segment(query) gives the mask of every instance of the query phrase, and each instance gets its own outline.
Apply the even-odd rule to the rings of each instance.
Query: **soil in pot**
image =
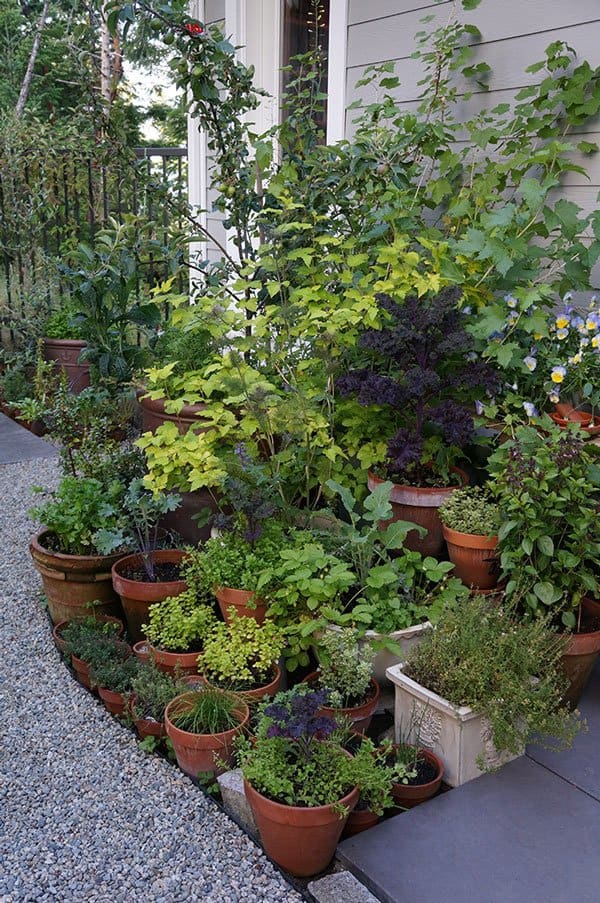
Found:
[[[330,863],[346,821],[330,806],[308,807],[301,808],[274,802],[256,791],[248,782],[244,781],[245,794],[252,810],[266,854],[285,870],[298,877],[308,877],[323,871]],[[356,787],[339,801],[351,811],[358,801],[359,791]]]
[[[342,715],[351,722],[352,730],[357,733],[365,733],[368,729],[378,704],[380,693],[379,683],[372,677],[369,691],[362,700],[350,700],[353,704],[347,707],[337,708],[324,706],[319,710],[321,715],[325,715],[335,720],[336,716]],[[318,687],[319,683],[319,671],[306,675],[304,682],[311,683]]]
[[[392,521],[401,520],[417,524],[427,529],[427,534],[421,539],[415,530],[409,532],[404,546],[410,550],[437,557],[443,552],[444,544],[442,525],[438,512],[439,508],[450,494],[458,488],[469,483],[469,476],[461,469],[452,466],[451,471],[456,474],[457,481],[456,485],[441,487],[422,487],[394,484],[390,496],[390,502],[393,512]],[[368,488],[372,491],[385,480],[370,471],[368,475]],[[380,523],[382,527],[387,525],[387,521]]]
[[[580,631],[569,636],[569,644],[562,658],[562,663],[565,674],[569,681],[569,687],[565,694],[564,701],[572,710],[577,706],[588,682],[595,663],[600,653],[600,603],[587,597],[582,601],[583,613]]]
[[[265,620],[267,605],[261,600],[256,598],[253,592],[225,587],[218,587],[215,591],[215,595],[219,604],[222,616],[227,624],[231,623],[229,613],[229,609],[233,607],[238,617],[250,617],[255,619],[261,625]]]

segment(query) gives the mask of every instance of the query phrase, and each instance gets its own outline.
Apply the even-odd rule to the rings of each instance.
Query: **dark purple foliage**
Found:
[[[231,464],[223,488],[225,500],[234,513],[230,514],[219,513],[214,519],[214,523],[217,528],[228,531],[240,528],[244,539],[252,545],[262,536],[264,521],[275,514],[279,507],[279,500],[275,497],[276,487],[264,464],[257,462],[251,457],[243,443],[239,443],[234,447],[235,459]]]
[[[300,744],[304,751],[308,751],[311,741],[315,739],[321,740],[326,738],[336,729],[337,725],[331,718],[318,714],[321,707],[327,703],[327,692],[323,690],[313,690],[302,685],[285,694],[280,694],[280,701],[276,701],[265,708],[264,713],[272,722],[267,729],[267,738],[280,737],[288,739]]]

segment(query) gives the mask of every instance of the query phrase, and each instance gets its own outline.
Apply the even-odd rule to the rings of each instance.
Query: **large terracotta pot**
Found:
[[[253,592],[225,587],[219,587],[215,589],[215,595],[218,601],[222,615],[226,623],[230,625],[229,607],[235,608],[238,617],[249,617],[254,618],[260,625],[264,622],[267,606],[262,600],[256,598]]]
[[[420,753],[436,770],[435,778],[425,784],[411,784],[393,783],[392,788],[392,795],[397,806],[403,809],[413,808],[432,797],[439,791],[444,773],[444,765],[440,758],[431,751],[421,748]]]
[[[592,631],[570,634],[568,646],[562,657],[562,663],[565,674],[570,681],[570,685],[564,697],[565,701],[571,708],[575,708],[579,702],[587,684],[596,661],[600,652],[600,628]],[[600,603],[587,597],[582,601],[584,619],[593,620],[600,619]]]
[[[154,660],[159,670],[174,676],[176,671],[182,675],[193,675],[198,673],[198,661],[199,651],[182,653],[176,652],[171,652],[159,649],[149,644],[148,649],[149,656]]]
[[[200,489],[192,492],[178,492],[181,501],[177,508],[168,512],[161,517],[159,525],[163,530],[179,534],[186,543],[196,545],[209,539],[211,534],[211,519],[203,526],[199,526],[194,516],[208,509],[213,516],[218,510],[217,498],[207,489]]]
[[[246,701],[260,701],[266,696],[273,698],[280,689],[282,677],[281,670],[278,665],[274,665],[275,676],[271,681],[264,685],[253,689],[241,691],[233,690],[238,696]],[[205,674],[202,679],[206,685],[213,688],[219,686],[210,682],[210,680]]]
[[[435,488],[407,486],[393,484],[390,496],[390,502],[393,512],[392,521],[402,520],[416,524],[425,528],[428,533],[421,539],[416,531],[410,531],[404,544],[409,550],[418,551],[422,554],[438,557],[443,550],[444,544],[441,521],[437,510],[454,490],[461,487],[459,485]],[[368,473],[368,488],[372,491],[384,481],[372,472]],[[457,474],[463,486],[469,483],[468,474],[456,467],[451,467],[451,471]]]
[[[113,587],[111,576],[111,568],[119,559],[120,555],[102,556],[76,556],[50,551],[46,544],[51,531],[43,529],[31,540],[29,548],[35,568],[41,575],[44,592],[47,598],[49,611],[53,624],[88,616],[92,611],[90,603],[94,603],[93,610],[99,614],[106,614],[122,618],[122,611],[118,596]]]
[[[168,413],[165,409],[165,399],[161,398],[154,400],[145,395],[144,390],[138,390],[137,399],[142,411],[142,427],[145,432],[153,432],[165,423],[172,422],[176,425],[180,434],[185,435],[191,427],[195,428],[196,432],[205,431],[208,427],[202,424],[203,413],[206,409],[206,404],[183,405],[182,409],[177,413]]]
[[[133,644],[145,638],[141,625],[147,622],[149,609],[152,604],[164,601],[167,597],[179,595],[187,589],[187,584],[183,579],[163,582],[148,582],[129,579],[125,575],[129,569],[143,566],[143,557],[140,553],[119,558],[112,568],[112,582],[115,590],[120,596],[127,621],[129,635]],[[180,550],[159,550],[151,552],[154,562],[167,562],[180,564],[186,554]]]
[[[90,385],[90,366],[86,361],[79,363],[80,354],[86,347],[86,343],[80,340],[56,339],[45,337],[43,341],[44,345],[44,356],[46,361],[53,361],[66,375],[67,383],[71,392],[77,394]]]
[[[173,745],[179,767],[190,777],[197,778],[200,773],[221,774],[231,762],[233,757],[233,744],[235,737],[241,733],[249,720],[249,708],[241,699],[235,713],[240,722],[235,728],[215,734],[194,734],[177,728],[171,719],[178,713],[188,710],[199,693],[193,691],[177,697],[170,702],[165,711],[165,724],[166,732]]]
[[[357,733],[363,733],[367,731],[369,727],[373,716],[377,708],[380,694],[380,689],[376,680],[371,677],[371,694],[368,700],[360,706],[349,708],[335,708],[326,706],[322,706],[319,711],[319,715],[325,715],[335,720],[337,716],[343,716],[351,722],[352,730]],[[317,683],[320,673],[316,671],[309,674],[304,678],[304,682],[309,683]]]
[[[443,524],[443,536],[447,544],[450,561],[454,564],[454,574],[460,578],[465,585],[478,589],[492,589],[497,585],[499,570],[498,561],[495,552],[498,542],[498,535],[488,537],[456,531]]]
[[[245,794],[253,813],[264,849],[268,856],[287,872],[299,877],[308,877],[323,871],[331,861],[346,821],[332,806],[306,807],[297,807],[281,804],[270,800],[254,789],[248,782],[244,781]],[[338,802],[350,810],[354,808],[359,796],[359,790],[356,786]]]

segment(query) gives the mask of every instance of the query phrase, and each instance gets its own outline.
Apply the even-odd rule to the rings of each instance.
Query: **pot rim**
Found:
[[[48,548],[43,545],[43,537],[49,535],[53,535],[53,531],[46,527],[42,527],[40,531],[31,538],[29,545],[31,555],[36,560],[36,554],[39,558],[43,557],[49,560],[53,559],[59,562],[70,563],[69,570],[92,570],[97,568],[92,562],[97,562],[98,567],[112,567],[111,562],[115,563],[123,557],[123,553],[117,553],[105,556],[97,554],[89,555],[73,555],[60,552],[56,552]],[[78,568],[72,566],[78,564],[82,567]]]
[[[128,596],[127,588],[131,588],[139,585],[177,588],[178,584],[186,583],[182,578],[175,580],[154,583],[150,581],[138,580],[133,580],[124,576],[120,572],[122,568],[128,564],[138,565],[143,563],[143,553],[134,553],[119,557],[111,568],[113,583],[118,592],[122,595]],[[155,562],[181,563],[186,558],[186,551],[177,549],[159,549],[149,553],[153,558]],[[123,592],[118,588],[117,583],[122,586]],[[177,593],[169,593],[166,595],[177,595]]]
[[[285,818],[284,813],[291,811],[302,813],[309,813],[326,815],[335,814],[331,811],[334,806],[340,805],[348,805],[351,811],[352,809],[351,803],[353,796],[357,802],[359,795],[359,788],[357,784],[346,794],[331,804],[309,807],[294,806],[274,801],[260,792],[249,783],[244,776],[244,787],[247,793],[248,789],[276,812],[280,814]]]
[[[444,538],[447,542],[466,548],[479,549],[494,549],[498,546],[499,539],[497,534],[487,536],[479,534],[465,533],[461,531],[454,530],[442,522],[442,527]]]
[[[371,491],[383,482],[392,482],[392,488],[389,501],[404,505],[412,505],[416,507],[439,507],[446,498],[454,491],[468,485],[470,481],[467,473],[459,467],[451,466],[450,470],[459,475],[462,482],[458,485],[439,487],[422,487],[405,484],[399,484],[378,477],[372,470],[368,471],[367,485]]]
[[[245,727],[249,720],[250,713],[248,705],[236,694],[232,693],[228,695],[235,696],[239,704],[234,710],[234,713],[240,715],[241,719],[236,726],[225,731],[214,733],[205,733],[201,734],[183,730],[173,723],[169,716],[171,707],[175,704],[190,697],[194,697],[199,695],[198,691],[192,690],[179,695],[170,701],[165,710],[164,721],[167,732],[171,737],[171,731],[184,737],[192,738],[203,737],[223,738],[233,734]]]

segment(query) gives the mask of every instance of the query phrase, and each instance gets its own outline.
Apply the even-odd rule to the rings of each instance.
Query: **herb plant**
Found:
[[[469,486],[455,490],[444,502],[439,509],[439,516],[443,523],[450,528],[462,533],[489,537],[496,534],[500,525],[500,513],[498,505],[487,491],[478,486]]]
[[[577,717],[572,717],[562,701],[567,682],[561,668],[561,657],[565,648],[565,641],[547,628],[547,623],[541,619],[526,621],[519,619],[510,607],[496,607],[483,597],[470,596],[456,609],[446,610],[433,631],[427,633],[419,644],[409,654],[405,670],[408,676],[457,706],[465,705],[489,719],[494,743],[498,750],[518,754],[534,734],[541,734],[553,746],[570,745],[578,729]]]
[[[251,689],[264,685],[273,677],[274,667],[281,655],[285,644],[285,638],[283,632],[267,619],[260,626],[254,618],[243,617],[232,613],[229,625],[220,622],[216,624],[211,634],[205,642],[202,654],[199,658],[199,667],[210,682],[231,690],[237,691]]]
[[[127,695],[131,692],[133,680],[137,674],[139,664],[136,658],[130,655],[127,650],[119,650],[118,653],[105,659],[104,661],[95,663],[90,669],[90,676],[92,684],[116,693]]]
[[[365,697],[369,694],[374,653],[370,646],[360,642],[357,633],[350,628],[336,630],[327,630],[319,640],[317,648],[320,664],[318,675],[318,685],[327,691],[328,705],[335,708],[346,708],[365,702]]]
[[[161,672],[151,660],[140,664],[131,682],[131,688],[135,698],[133,713],[136,718],[148,719],[160,722],[164,721],[164,712],[167,706],[172,700],[186,691],[187,687],[168,674]]]
[[[240,706],[240,699],[233,694],[217,689],[208,688],[199,692],[186,693],[181,699],[181,704],[171,712],[171,720],[176,727],[183,731],[193,734],[216,734],[225,732],[238,726],[240,720],[237,714]]]
[[[142,628],[149,641],[157,648],[175,652],[200,651],[218,622],[213,609],[207,605],[199,603],[195,593],[189,589],[177,597],[170,597],[161,602],[150,607],[148,616],[149,620]]]
[[[117,639],[118,625],[113,622],[105,622],[97,620],[91,616],[80,621],[73,621],[66,625],[61,634],[65,645],[65,654],[69,657],[73,655],[91,665],[100,664],[108,659],[119,656],[123,647],[118,645]]]

